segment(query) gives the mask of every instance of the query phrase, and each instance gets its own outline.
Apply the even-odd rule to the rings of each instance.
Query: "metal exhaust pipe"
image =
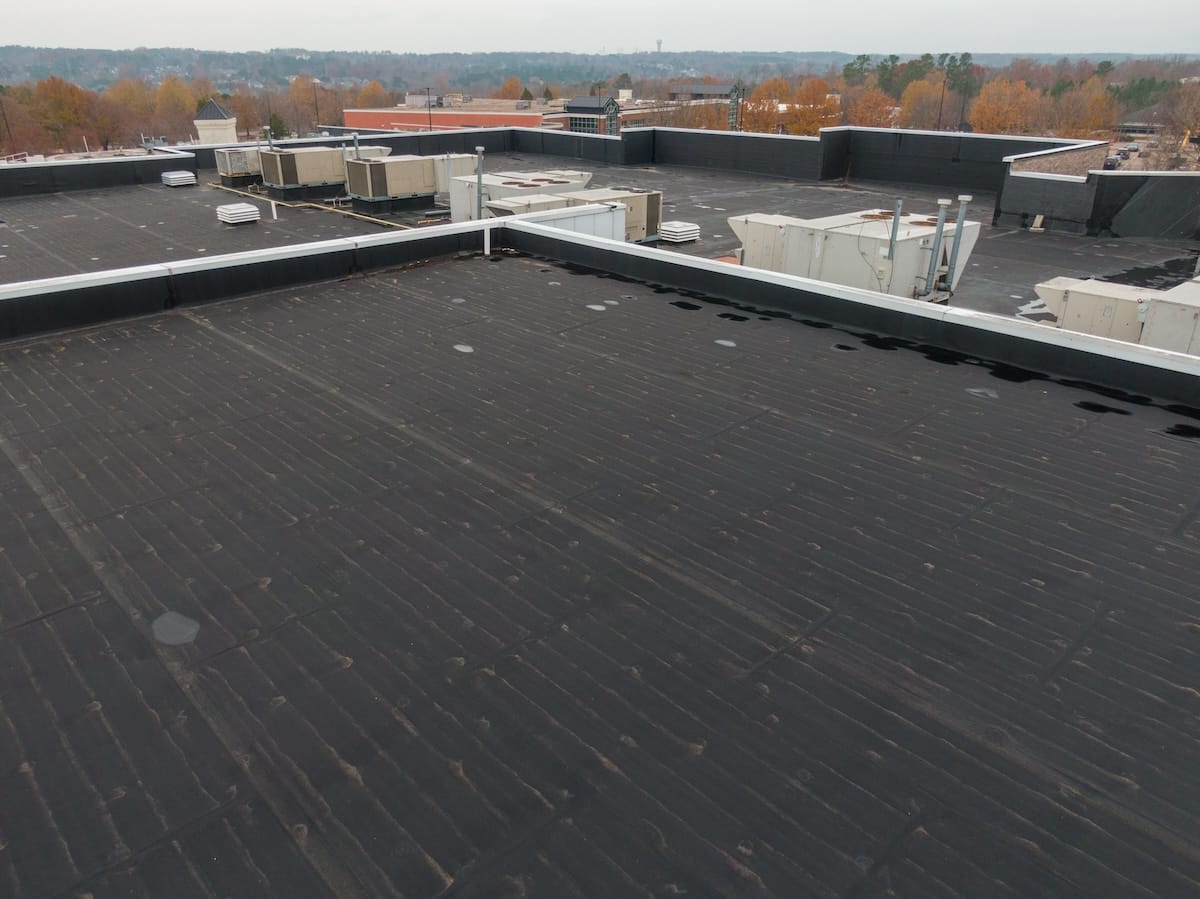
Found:
[[[952,201],[947,198],[939,198],[937,202],[939,210],[936,228],[931,249],[931,255],[925,285],[918,296],[922,297],[927,296],[934,292],[936,271],[938,263],[947,211]]]
[[[482,221],[483,183],[483,162],[484,146],[476,146],[475,149],[477,157],[476,176],[477,186],[476,197],[476,218]]]
[[[894,260],[894,255],[898,237],[899,225],[902,212],[903,202],[901,199],[897,199],[895,203],[888,252],[886,257],[889,261]]]
[[[958,195],[959,205],[956,226],[950,258],[946,275],[946,286],[948,291],[953,292],[954,280],[963,232],[966,221],[967,205],[972,199],[972,195]]]

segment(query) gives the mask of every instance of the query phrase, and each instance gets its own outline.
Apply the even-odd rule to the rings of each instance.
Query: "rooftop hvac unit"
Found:
[[[1157,290],[1087,279],[1060,277],[1036,285],[1034,290],[1057,320],[1055,327],[1200,356],[1200,280],[1187,281],[1168,290]]]
[[[897,225],[895,250],[890,250],[894,212],[871,210],[816,219],[803,219],[780,215],[758,214],[728,218],[728,222],[741,242],[742,265],[899,296],[945,301],[956,286],[981,231],[979,222],[964,222],[955,271],[949,273],[949,262],[959,226],[954,222],[946,222],[939,241],[936,216],[903,212]],[[934,268],[934,290],[926,290],[931,255],[936,243],[938,256]]]
[[[422,196],[432,197],[436,192],[436,178],[434,158],[419,156],[397,156],[374,159],[350,159],[346,163],[350,196],[357,198],[375,200]]]
[[[361,146],[357,148],[325,147],[273,148],[259,150],[263,182],[266,186],[282,188],[308,187],[343,184],[345,179],[344,161],[355,157],[374,158],[386,156],[390,151],[389,147]]]
[[[471,154],[445,154],[432,157],[435,166],[436,188],[438,193],[446,193],[450,191],[450,180],[455,177],[470,175],[474,173],[477,161],[475,156]]]
[[[345,159],[364,158],[381,158],[389,156],[392,148],[384,145],[360,145],[359,147],[345,146],[342,148]]]
[[[661,191],[620,187],[582,190],[561,194],[569,199],[572,206],[602,203],[620,203],[626,207],[625,222],[625,240],[639,242],[659,233],[663,195]]]
[[[590,180],[591,172],[507,172],[482,175],[483,202],[524,195],[541,194],[560,195],[564,192],[581,190]],[[455,222],[467,221],[476,218],[477,177],[473,176],[459,176],[450,179],[451,220]]]
[[[216,165],[219,175],[231,178],[237,178],[260,175],[262,171],[260,162],[258,149],[230,148],[219,148],[214,150]]]
[[[500,217],[567,208],[569,201],[564,197],[541,194],[532,194],[487,201],[484,206],[485,217]]]

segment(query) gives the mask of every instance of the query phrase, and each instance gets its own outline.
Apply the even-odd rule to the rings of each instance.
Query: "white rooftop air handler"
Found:
[[[445,154],[431,157],[434,162],[436,182],[436,189],[438,193],[449,193],[451,178],[473,175],[476,165],[476,157],[472,154]]]
[[[582,190],[561,194],[569,199],[572,205],[585,205],[601,203],[620,203],[626,206],[626,241],[640,242],[657,235],[661,218],[663,195],[661,191],[622,187]]]
[[[941,200],[936,216],[901,212],[899,202],[895,211],[873,210],[814,219],[762,214],[731,217],[727,221],[743,244],[739,260],[746,266],[900,296],[945,303],[956,286],[980,234],[980,223],[964,220],[968,197],[960,197],[959,223],[944,221],[951,201]]]
[[[217,169],[222,184],[229,186],[238,186],[259,181],[262,173],[258,148],[218,148],[213,151]]]
[[[1059,277],[1035,285],[1036,293],[1056,319],[1054,327],[1200,356],[1200,279],[1192,280],[1164,291],[1088,279]]]
[[[541,194],[560,195],[564,193],[583,189],[591,179],[591,172],[557,172],[491,173],[482,176],[483,202],[524,195]],[[451,220],[455,222],[467,221],[476,218],[477,177],[472,175],[455,177],[450,180]]]

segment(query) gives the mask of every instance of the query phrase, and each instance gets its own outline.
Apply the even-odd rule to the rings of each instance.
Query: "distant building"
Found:
[[[236,117],[210,98],[199,111],[194,122],[200,144],[215,144],[236,143],[238,139]]]
[[[610,96],[586,96],[573,98],[566,103],[564,110],[567,116],[567,130],[584,133],[611,135],[617,135],[620,130],[620,116],[621,110],[617,100]]]
[[[544,107],[535,108],[527,101],[487,99],[474,99],[458,94],[431,96],[427,107],[426,94],[409,94],[407,105],[387,108],[346,109],[342,115],[346,127],[369,129],[401,131],[443,131],[467,128],[511,127],[539,128],[545,126],[543,119]]]
[[[738,89],[733,83],[719,83],[713,84],[697,81],[682,81],[676,83],[669,92],[669,99],[676,101],[705,100],[713,100],[731,98]]]
[[[695,107],[728,104],[727,120],[729,129],[736,131],[738,110],[741,97],[739,88],[725,84],[726,94],[702,98],[667,101],[635,100],[624,90],[619,100],[611,96],[588,96],[546,101],[479,99],[452,93],[430,97],[427,106],[425,93],[409,95],[410,103],[397,107],[344,110],[343,121],[347,128],[399,131],[435,131],[503,127],[540,128],[616,136],[623,128],[688,124]]]

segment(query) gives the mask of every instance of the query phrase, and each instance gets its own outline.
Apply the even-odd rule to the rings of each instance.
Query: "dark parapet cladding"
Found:
[[[234,119],[236,117],[232,113],[223,108],[215,99],[210,98],[201,108],[195,116],[195,120],[200,121],[209,121]]]
[[[1188,255],[1169,260],[1156,265],[1134,266],[1117,273],[1096,277],[1101,281],[1157,290],[1167,290],[1195,279],[1197,275],[1197,264],[1200,257],[1200,251],[1194,251]]]

